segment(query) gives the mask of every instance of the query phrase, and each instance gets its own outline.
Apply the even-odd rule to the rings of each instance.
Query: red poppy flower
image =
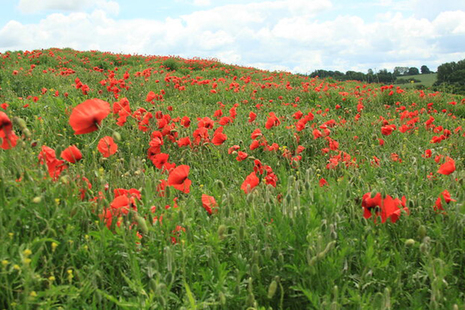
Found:
[[[171,171],[168,177],[168,185],[173,187],[185,193],[189,193],[190,191],[191,180],[188,179],[188,176],[190,168],[188,165],[180,165]]]
[[[6,113],[0,111],[0,138],[4,138],[9,135],[12,131],[12,123]]]
[[[244,152],[240,151],[238,151],[238,154],[236,158],[237,161],[241,161],[245,160],[248,156],[248,154]]]
[[[98,144],[98,150],[104,157],[108,157],[114,154],[118,149],[118,145],[114,142],[113,138],[109,136],[106,136],[101,139],[100,140]]]
[[[424,156],[423,154],[422,157],[427,158],[431,158],[432,156],[432,151],[430,149],[426,149],[428,150],[425,150]]]
[[[205,117],[201,119],[198,119],[198,128],[202,128],[203,127],[208,129],[212,129],[214,125],[214,121],[208,117]]]
[[[240,146],[238,145],[234,145],[228,149],[228,154],[231,154],[236,151],[239,150]]]
[[[265,126],[266,129],[271,129],[272,127],[279,126],[281,123],[279,119],[275,114],[274,112],[270,112],[266,123]]]
[[[60,156],[65,160],[71,163],[76,163],[76,162],[81,160],[82,158],[82,154],[78,148],[76,146],[72,145],[73,146],[70,146],[64,150],[62,152]]]
[[[89,99],[78,105],[72,111],[69,119],[69,123],[75,132],[76,135],[89,133],[97,130],[103,119],[105,119],[110,112],[110,105],[109,103],[99,99]]]
[[[322,187],[326,185],[330,185],[329,184],[326,179],[322,178],[319,180],[319,186]]]
[[[250,111],[249,116],[248,122],[251,123],[254,121],[255,121],[255,120],[257,116],[257,114],[253,112],[251,112]]]
[[[255,159],[254,162],[254,168],[253,168],[255,173],[263,174],[264,170],[264,169],[263,165],[259,159]]]
[[[253,150],[259,147],[260,145],[259,141],[257,140],[253,140],[249,147],[250,150]]]
[[[210,216],[213,212],[217,212],[217,209],[216,209],[218,206],[216,201],[214,197],[204,194],[203,193],[201,198],[202,202],[202,205],[203,207],[207,212]]]
[[[445,210],[444,209],[442,205],[442,198],[447,204],[450,203],[452,201],[457,201],[454,199],[452,199],[450,193],[446,190],[445,189],[437,199],[435,203],[434,209],[437,211],[441,210]]]
[[[66,164],[65,166],[63,160],[59,160],[57,159],[55,154],[55,150],[51,149],[51,148],[44,145],[41,151],[38,156],[40,164],[46,164],[48,169],[49,174],[52,179],[56,180],[63,170],[67,168]]]
[[[437,172],[437,173],[445,175],[448,175],[454,172],[456,168],[455,167],[455,162],[452,158],[448,157],[447,156],[447,161],[443,164],[440,167]]]
[[[182,125],[186,128],[188,128],[190,126],[190,122],[191,122],[189,118],[190,117],[184,116],[181,120],[181,125]]]
[[[7,150],[8,149],[14,148],[17,144],[18,136],[12,131],[11,133],[3,138],[0,138],[3,140],[1,146],[0,144],[0,148]]]
[[[151,158],[152,162],[158,169],[162,169],[165,164],[168,160],[169,158],[169,154],[163,153],[161,153],[156,155]]]
[[[114,199],[110,205],[113,215],[117,216],[121,215],[121,213],[126,215],[128,214],[131,207],[132,203],[134,200],[125,195],[121,195],[114,198]]]
[[[392,134],[392,133],[396,128],[396,126],[391,124],[392,125],[387,125],[382,127],[381,129],[381,133],[386,136]]]
[[[382,200],[381,193],[376,193],[375,197],[371,198],[371,193],[366,193],[362,199],[362,206],[364,209],[364,217],[369,218],[373,215],[372,210],[376,216],[381,216],[381,222],[384,223],[389,217],[391,220],[391,222],[395,223],[401,215],[402,209],[409,215],[409,210],[406,206],[406,199],[404,195],[401,200],[397,198],[393,199],[389,194]]]
[[[218,122],[220,125],[224,126],[230,123],[233,123],[233,119],[230,117],[224,116],[226,117],[222,117]]]
[[[149,92],[146,97],[146,102],[150,102],[156,98],[156,95],[153,91],[149,91]]]
[[[189,137],[186,137],[178,139],[177,143],[179,147],[188,146],[192,145],[191,144],[191,141]]]
[[[265,183],[268,185],[273,185],[271,186],[276,187],[278,179],[276,175],[272,172],[269,172],[265,178]]]
[[[226,133],[225,135],[223,132],[223,127],[219,127],[219,128],[215,130],[212,140],[212,143],[215,145],[220,145],[224,143],[227,139]]]
[[[303,117],[303,113],[300,111],[295,112],[293,115],[292,115],[294,119],[298,120],[302,118]]]
[[[313,139],[317,139],[321,137],[323,137],[323,135],[320,130],[316,129],[314,129],[313,132]]]
[[[17,143],[18,137],[17,137],[12,129],[12,122],[4,112],[0,112],[0,138],[2,141],[2,145],[1,143],[0,148],[5,149],[9,149],[15,147]]]
[[[259,184],[259,179],[256,175],[255,172],[253,172],[249,174],[244,181],[241,186],[241,188],[246,194],[248,193]]]
[[[372,215],[372,210],[377,207],[380,207],[382,203],[382,197],[380,193],[377,193],[372,199],[371,196],[372,195],[369,191],[368,193],[364,194],[362,198],[362,206],[364,209],[364,218],[369,219]]]
[[[401,200],[397,198],[393,199],[390,195],[387,195],[383,201],[383,205],[381,209],[381,220],[383,224],[388,218],[390,218],[392,223],[395,223],[401,215],[402,209],[399,207],[403,207],[403,210],[407,212],[407,214],[409,214],[409,210],[406,206],[406,200],[404,195]]]

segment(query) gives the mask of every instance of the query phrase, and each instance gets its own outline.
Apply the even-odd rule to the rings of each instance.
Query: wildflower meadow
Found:
[[[128,55],[66,49],[0,52],[0,309],[465,309],[465,97],[428,90],[403,89],[399,86],[335,80],[224,64],[215,59],[185,59],[177,57]]]

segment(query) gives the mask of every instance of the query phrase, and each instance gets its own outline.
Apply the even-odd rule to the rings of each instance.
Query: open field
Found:
[[[122,55],[56,49],[0,54],[0,237],[0,309],[249,309],[465,309],[465,97],[404,89],[394,86],[357,83],[333,83],[283,72],[272,72],[223,64],[213,60]]]
[[[400,86],[406,88],[406,89],[415,87],[417,85],[421,84],[425,86],[427,88],[431,87],[436,81],[437,79],[437,75],[436,73],[432,73],[430,74],[421,74],[419,75],[401,76],[397,78],[409,81],[413,79],[421,81],[421,82],[402,84],[395,84],[396,86]]]

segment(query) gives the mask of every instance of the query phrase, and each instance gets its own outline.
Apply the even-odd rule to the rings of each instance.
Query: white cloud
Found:
[[[41,1],[33,0],[20,0],[18,7],[21,12],[26,13],[38,13],[46,11],[57,11],[72,12],[83,11],[90,8],[98,8],[110,13],[117,15],[119,11],[119,7],[118,3],[114,1],[96,0],[39,0]]]
[[[50,14],[36,24],[24,24],[13,20],[0,29],[0,50],[32,49],[54,47],[69,47],[81,50],[97,49],[104,51],[159,55],[176,55],[187,57],[217,58],[225,62],[274,70],[286,70],[306,73],[316,69],[365,71],[369,68],[391,70],[396,66],[420,66],[426,63],[431,69],[447,61],[455,61],[465,58],[465,10],[440,12],[432,20],[405,12],[387,12],[377,16],[371,23],[358,16],[341,15],[328,20],[318,20],[320,12],[331,12],[332,4],[329,0],[288,0],[252,2],[220,5],[215,1],[216,7],[201,10],[175,18],[160,20],[137,19],[129,20],[117,19],[114,14],[118,11],[118,4],[112,1],[94,0],[69,1],[65,6],[63,1],[52,0],[36,1],[21,0],[21,4],[35,6],[30,10],[72,10],[68,13],[63,12]],[[387,4],[393,1],[381,0],[376,5]],[[197,4],[208,4],[203,0],[198,0]]]
[[[193,4],[197,6],[207,6],[211,5],[211,0],[194,0]]]
[[[426,18],[432,21],[439,15],[443,12],[450,11],[459,11],[457,10],[465,11],[465,2],[460,0],[440,0],[442,1],[434,0],[413,0],[412,8],[414,13],[417,18]]]

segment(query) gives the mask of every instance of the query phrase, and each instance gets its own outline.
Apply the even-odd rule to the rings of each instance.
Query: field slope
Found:
[[[0,53],[0,280],[0,309],[247,309],[460,309],[465,307],[465,169],[465,98],[437,92],[406,90],[395,86],[352,82],[336,83],[280,72],[273,72],[224,64],[212,59],[187,59],[157,56],[121,55],[93,51],[83,52],[67,49]]]

